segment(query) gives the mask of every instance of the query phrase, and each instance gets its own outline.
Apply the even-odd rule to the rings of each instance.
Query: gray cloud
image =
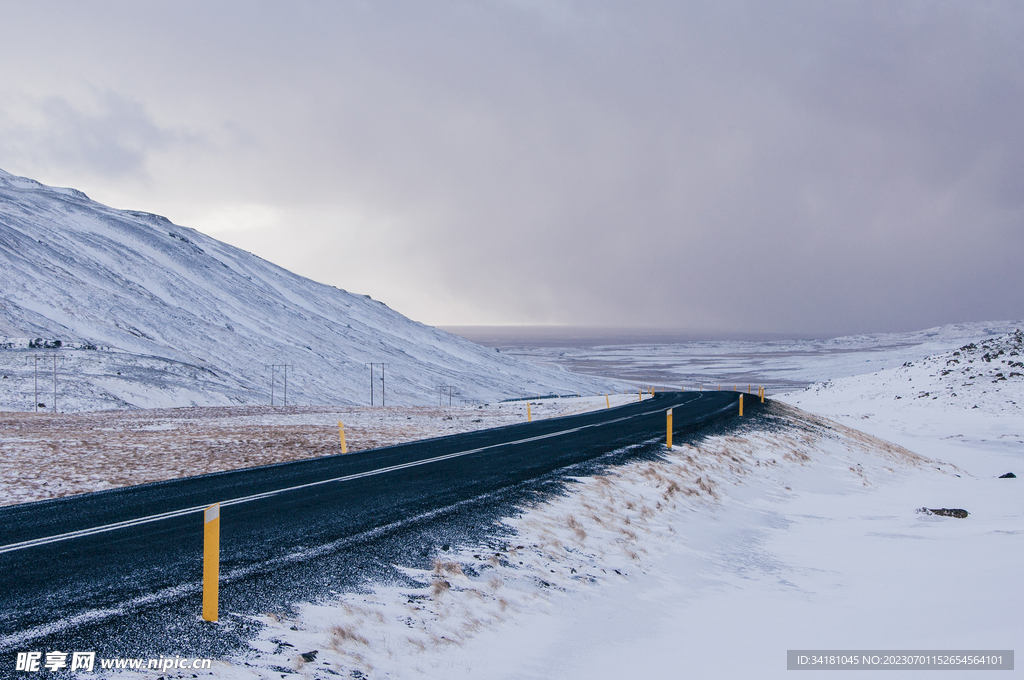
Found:
[[[238,206],[262,206],[279,221],[223,237],[308,276],[378,297],[415,318],[434,323],[540,322],[678,327],[693,330],[830,333],[914,328],[954,321],[1024,316],[1024,303],[1013,287],[1024,246],[1024,135],[1018,117],[1024,103],[1024,14],[1017,3],[668,3],[496,2],[292,4],[265,3],[63,4],[13,9],[0,50],[3,89],[41,102],[38,130],[15,146],[0,143],[0,167],[53,183],[72,183],[101,199],[105,191],[185,223]],[[96,105],[94,92],[114,92]]]
[[[5,115],[0,121],[4,141],[0,143],[0,151],[6,157],[36,165],[75,170],[114,180],[133,175],[145,175],[147,156],[173,146],[186,147],[198,143],[195,135],[160,127],[146,111],[143,105],[115,92],[109,91],[93,97],[92,101],[76,103],[63,96],[46,96],[36,100],[24,98],[15,105],[22,110],[20,116]]]

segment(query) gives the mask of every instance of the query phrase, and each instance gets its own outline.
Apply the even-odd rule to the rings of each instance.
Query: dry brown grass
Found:
[[[349,626],[335,625],[330,630],[330,645],[332,649],[343,652],[353,643],[359,644],[365,646],[369,646],[369,641],[355,630],[354,626]]]
[[[0,412],[0,506],[84,492],[339,454],[340,446],[337,421],[344,421],[348,452],[505,424],[519,418],[506,408],[367,407],[269,407],[251,406],[133,410],[59,414]]]
[[[632,578],[651,556],[662,553],[664,544],[686,534],[686,528],[674,529],[673,521],[685,523],[685,516],[667,514],[678,505],[691,512],[712,509],[734,484],[743,485],[759,465],[792,467],[809,464],[823,455],[846,461],[842,447],[859,454],[879,454],[911,465],[925,459],[860,433],[848,433],[824,420],[791,409],[776,417],[784,427],[753,431],[742,437],[710,437],[655,461],[637,461],[580,484],[574,496],[535,503],[528,512],[508,521],[521,545],[507,544],[472,556],[486,569],[479,576],[467,576],[457,559],[470,560],[461,553],[447,553],[434,561],[424,579],[430,583],[406,602],[403,595],[396,605],[415,632],[398,640],[394,651],[376,631],[375,621],[382,622],[376,598],[366,606],[342,604],[345,625],[331,632],[332,646],[344,654],[346,663],[358,661],[361,670],[370,668],[360,656],[371,659],[383,649],[388,658],[408,659],[410,654],[443,655],[446,647],[463,644],[478,632],[533,608],[533,603],[548,601],[552,592],[574,592],[595,583]],[[854,458],[843,465],[868,483]],[[759,471],[775,478],[774,471]]]
[[[433,565],[433,573],[437,576],[442,576],[445,574],[463,576],[464,573],[459,563],[451,561],[446,561],[439,559],[435,559]]]

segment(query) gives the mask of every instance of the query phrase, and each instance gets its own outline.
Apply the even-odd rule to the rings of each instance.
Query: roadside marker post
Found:
[[[759,388],[760,396],[761,403],[764,403],[765,393],[764,387],[763,386]]]
[[[642,390],[638,390],[638,401],[642,401]]]
[[[609,395],[606,394],[606,408],[610,408],[610,404]]]
[[[672,409],[667,409],[667,446],[668,450],[672,450],[673,446],[673,413]]]
[[[527,406],[527,416],[528,422],[532,422],[532,416],[530,407],[530,403],[528,401]]]
[[[748,394],[752,393],[751,392],[751,386],[752,385],[748,384]]]
[[[739,396],[739,416],[743,416],[743,395],[742,392]]]
[[[347,448],[345,435],[343,423],[340,421],[338,422],[341,451],[342,455],[347,453]]]
[[[219,580],[219,524],[220,504],[216,503],[205,509],[204,514],[203,586],[203,609],[202,618],[207,621],[216,622],[218,618]]]

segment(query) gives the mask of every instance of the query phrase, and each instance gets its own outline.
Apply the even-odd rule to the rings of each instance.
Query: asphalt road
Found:
[[[0,508],[0,651],[5,657],[47,641],[66,640],[77,629],[103,630],[104,622],[139,617],[140,613],[164,606],[161,618],[180,616],[186,624],[196,626],[202,571],[203,507],[221,502],[221,600],[237,606],[266,574],[304,564],[305,573],[322,558],[351,543],[369,540],[404,526],[587,461],[598,459],[627,445],[665,438],[665,410],[673,408],[675,433],[693,432],[736,413],[737,392],[663,393],[639,403],[582,414],[445,437],[367,451],[111,490]],[[746,407],[756,409],[756,399],[748,397]]]

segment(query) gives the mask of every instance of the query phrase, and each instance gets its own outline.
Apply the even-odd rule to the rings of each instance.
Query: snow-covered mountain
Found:
[[[609,381],[526,362],[406,318],[380,302],[306,279],[253,255],[153,214],[109,208],[72,189],[51,187],[0,171],[0,354],[3,376],[0,380],[0,410],[30,410],[37,402],[53,408],[53,370],[57,373],[56,395],[59,411],[108,408],[269,403],[273,375],[275,404],[283,403],[284,370],[266,365],[287,365],[288,404],[370,403],[370,362],[384,363],[387,404],[436,404],[440,385],[454,386],[461,400],[489,400],[554,392],[600,393],[610,388]],[[382,382],[377,368],[374,401],[380,404]]]

